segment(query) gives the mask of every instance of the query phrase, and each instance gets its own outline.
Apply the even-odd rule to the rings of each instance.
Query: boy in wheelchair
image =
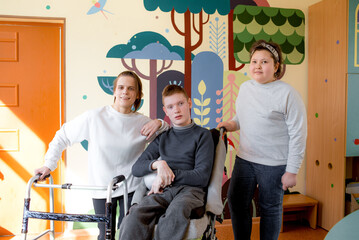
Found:
[[[211,175],[214,156],[214,144],[210,131],[199,126],[192,122],[190,115],[190,109],[192,105],[191,100],[182,87],[175,85],[169,85],[164,89],[162,94],[163,108],[166,114],[170,119],[173,125],[171,129],[158,136],[146,149],[133,166],[132,171],[134,176],[143,177],[154,172],[157,173],[150,190],[147,196],[138,204],[131,207],[128,216],[125,217],[121,225],[119,235],[121,240],[134,239],[152,239],[152,235],[156,240],[165,239],[183,239],[190,222],[190,217],[193,210],[203,207],[205,203],[206,191]],[[158,227],[153,235],[156,223]],[[164,160],[158,160],[159,157]]]

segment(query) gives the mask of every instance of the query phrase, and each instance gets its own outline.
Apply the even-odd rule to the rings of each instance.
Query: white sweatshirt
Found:
[[[280,80],[275,81],[265,84],[258,83],[254,80],[249,80],[241,85],[236,102],[236,115],[233,120],[237,123],[237,126],[240,131],[240,137],[239,150],[237,154],[240,158],[256,163],[271,166],[286,165],[286,171],[297,174],[305,154],[307,131],[307,123],[306,110],[302,100],[298,92],[288,84]]]
[[[87,139],[88,143],[88,158],[89,184],[95,186],[107,186],[113,177],[123,174],[127,180],[129,192],[133,192],[140,183],[140,179],[133,176],[131,172],[132,166],[144,150],[147,143],[145,136],[142,136],[140,132],[144,124],[150,121],[150,118],[139,113],[122,114],[117,111],[111,106],[106,106],[93,110],[87,111],[74,119],[64,124],[57,132],[54,138],[49,145],[49,148],[45,156],[45,166],[53,171],[57,166],[57,162],[61,157],[63,150],[69,146]],[[106,198],[106,191],[93,191],[93,198]],[[119,188],[111,195],[114,197],[123,195],[123,189]],[[162,124],[162,128],[156,133],[160,133],[168,128],[168,124]],[[155,137],[154,135],[151,140]]]

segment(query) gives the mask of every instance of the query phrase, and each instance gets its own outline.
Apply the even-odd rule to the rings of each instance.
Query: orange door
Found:
[[[37,23],[7,22],[0,22],[0,235],[19,234],[21,230],[22,214],[27,181],[32,177],[35,169],[42,166],[45,153],[49,143],[62,123],[63,61],[63,49],[63,24]],[[40,188],[32,188],[30,210],[48,211],[49,205],[48,189]],[[29,219],[29,233],[38,233],[48,228],[48,221]],[[61,211],[61,203],[60,192],[56,192],[55,211]],[[60,176],[60,166],[53,175],[56,184]],[[58,224],[56,231],[61,231]]]

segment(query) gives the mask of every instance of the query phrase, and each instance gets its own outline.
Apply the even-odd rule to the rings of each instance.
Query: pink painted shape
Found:
[[[270,7],[270,6],[267,0],[254,0],[254,1],[257,5],[258,6],[266,7]]]

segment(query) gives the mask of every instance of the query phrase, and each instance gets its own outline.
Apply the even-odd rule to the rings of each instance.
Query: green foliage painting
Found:
[[[283,53],[283,64],[299,64],[304,60],[305,48],[305,41],[304,37],[305,33],[305,17],[303,11],[296,9],[287,9],[264,7],[241,5],[237,5],[233,13],[233,29],[234,55],[236,60],[241,63],[249,63],[249,53],[251,45],[256,41],[262,39],[269,41],[275,42],[280,45]]]

